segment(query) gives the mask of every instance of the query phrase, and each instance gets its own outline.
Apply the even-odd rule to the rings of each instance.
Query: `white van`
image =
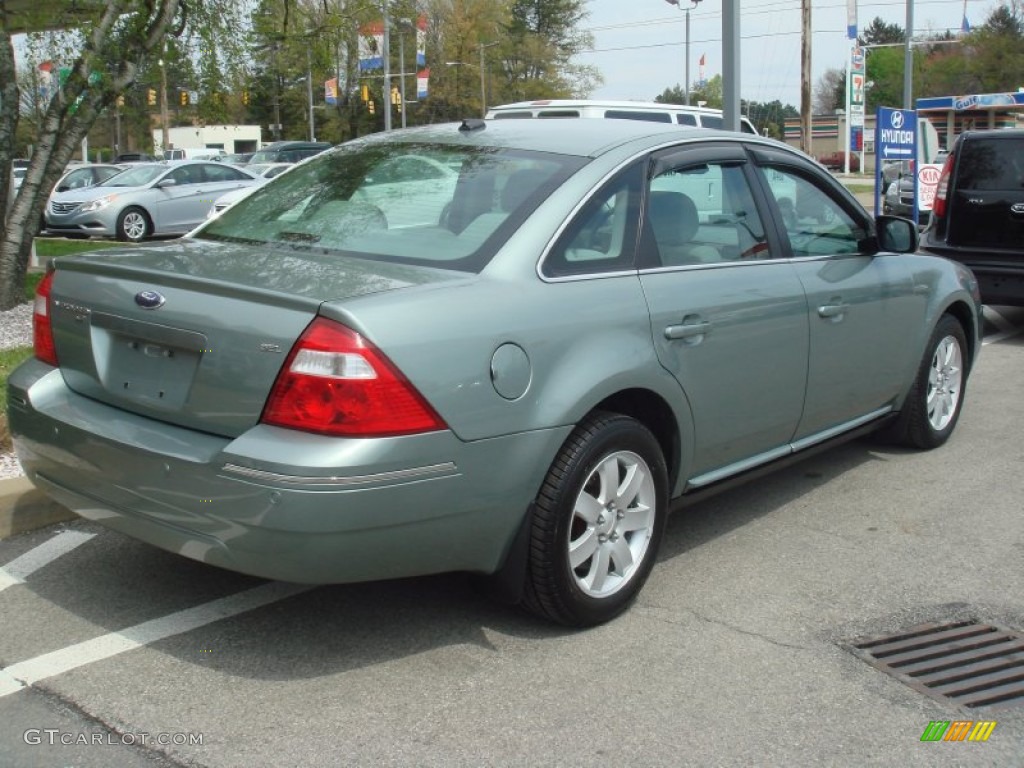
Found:
[[[163,156],[164,160],[172,160],[215,159],[220,157],[226,154],[223,148],[175,148],[163,150]]]
[[[488,119],[548,118],[606,118],[627,119],[680,124],[678,125],[721,129],[725,127],[722,110],[704,107],[669,104],[656,102],[577,100],[537,100],[490,107],[486,115]],[[741,117],[741,131],[757,135],[757,130],[747,118]]]

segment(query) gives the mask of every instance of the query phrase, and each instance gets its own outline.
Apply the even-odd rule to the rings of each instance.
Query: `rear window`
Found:
[[[300,250],[313,254],[342,254],[375,261],[401,262],[464,271],[479,271],[544,198],[587,161],[583,158],[476,146],[467,147],[370,141],[350,143],[298,166],[225,211],[195,235],[199,238]]]
[[[1024,138],[1002,139],[992,139],[968,140],[964,142],[958,166],[959,177],[957,183],[960,188],[982,191],[1009,190],[1019,191],[1024,189]]]

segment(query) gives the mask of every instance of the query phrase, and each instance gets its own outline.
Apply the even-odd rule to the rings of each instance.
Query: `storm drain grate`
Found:
[[[918,691],[946,703],[950,702],[968,708],[998,705],[1005,706],[1024,705],[1024,635],[1001,627],[967,621],[957,623],[920,625],[892,635],[861,639],[849,645],[854,653],[869,663]]]

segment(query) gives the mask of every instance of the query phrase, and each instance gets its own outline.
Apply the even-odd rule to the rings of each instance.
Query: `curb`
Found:
[[[22,533],[57,523],[78,519],[77,515],[56,502],[35,487],[26,476],[16,478],[0,480],[0,540]]]

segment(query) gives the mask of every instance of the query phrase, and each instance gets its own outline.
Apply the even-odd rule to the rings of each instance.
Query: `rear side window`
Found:
[[[676,115],[678,124],[690,126],[697,126],[698,124],[695,115],[687,113],[679,113]]]
[[[538,113],[538,118],[577,118],[581,116],[578,110],[543,110]]]
[[[978,191],[995,190],[1024,190],[1024,139],[1015,139],[969,140],[964,142],[958,166],[959,178],[957,182],[959,187]]]

